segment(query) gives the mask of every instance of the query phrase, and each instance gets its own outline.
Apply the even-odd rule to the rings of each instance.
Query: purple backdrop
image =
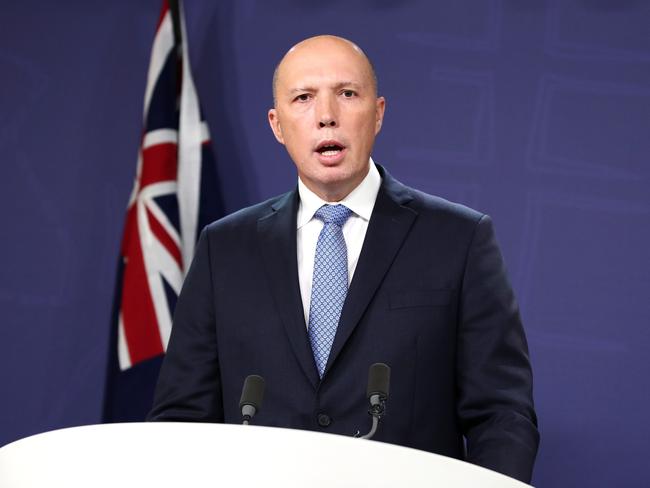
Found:
[[[406,183],[491,213],[520,302],[531,348],[542,441],[534,482],[538,487],[644,486],[645,458],[650,452],[649,301],[650,279],[650,160],[650,4],[643,0],[576,0],[316,1],[280,0],[271,2],[194,0],[186,6],[195,79],[212,128],[227,208],[233,210],[283,191],[295,184],[295,172],[282,147],[275,142],[265,118],[271,102],[270,75],[281,54],[298,39],[321,33],[334,33],[356,40],[374,60],[388,112],[374,158]],[[73,1],[53,3],[31,1],[5,3],[0,21],[0,150],[3,156],[0,211],[5,230],[0,241],[2,326],[0,330],[0,445],[30,434],[61,427],[100,421],[114,274],[125,210],[134,175],[148,57],[160,1],[126,2]]]

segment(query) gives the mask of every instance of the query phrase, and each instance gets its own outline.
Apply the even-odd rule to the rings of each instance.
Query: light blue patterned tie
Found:
[[[315,255],[309,319],[308,334],[319,376],[322,377],[324,372],[336,332],[342,308],[346,297],[348,286],[348,269],[347,248],[342,231],[342,227],[352,213],[350,209],[342,205],[323,205],[313,216],[325,223],[318,238]]]

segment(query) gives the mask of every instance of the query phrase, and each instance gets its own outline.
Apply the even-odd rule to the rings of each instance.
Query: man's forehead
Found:
[[[370,61],[362,50],[354,43],[346,39],[329,35],[323,35],[310,38],[302,41],[292,47],[284,56],[274,71],[273,80],[273,87],[274,101],[281,84],[282,90],[295,88],[299,85],[304,85],[311,82],[305,79],[312,75],[321,84],[330,82],[329,78],[338,77],[332,82],[352,81],[363,87],[370,86],[376,94],[377,88],[376,76]]]
[[[311,65],[287,66],[282,70],[281,79],[282,84],[287,87],[292,88],[298,85],[317,85],[328,86],[344,84],[355,84],[360,86],[364,86],[370,83],[370,79],[366,70],[359,66],[347,66],[340,64],[334,65],[325,63],[321,64],[315,63]]]
[[[353,70],[361,72],[365,71],[367,64],[365,57],[349,48],[338,45],[326,45],[322,44],[317,46],[307,46],[296,50],[287,54],[280,63],[280,70],[293,72],[297,70],[308,70],[313,71],[339,69]]]
[[[351,42],[345,45],[340,42],[334,43],[326,41],[295,46],[285,56],[278,67],[280,77],[287,81],[302,83],[309,83],[308,79],[331,80],[337,82],[348,81],[360,84],[365,84],[370,70],[369,63],[361,52],[351,47]]]

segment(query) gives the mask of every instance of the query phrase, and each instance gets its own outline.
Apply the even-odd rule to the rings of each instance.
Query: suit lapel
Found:
[[[299,199],[297,189],[286,195],[272,206],[272,212],[258,220],[258,232],[264,262],[271,291],[293,350],[304,372],[315,389],[318,385],[319,379],[310,345],[308,340],[300,291],[297,266],[296,237],[296,222]]]
[[[324,376],[330,368],[357,325],[392,263],[417,215],[414,210],[403,205],[412,199],[409,190],[379,167],[383,180],[375,204],[357,266],[344,305]]]

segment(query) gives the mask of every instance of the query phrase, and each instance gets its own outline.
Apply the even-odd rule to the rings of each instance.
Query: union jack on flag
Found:
[[[144,128],[138,158],[135,182],[128,204],[124,234],[121,249],[115,303],[114,318],[117,322],[117,339],[112,342],[117,348],[117,358],[121,372],[164,353],[171,333],[173,310],[185,275],[191,262],[198,233],[203,226],[221,215],[221,208],[208,128],[202,116],[190,68],[185,29],[182,9],[164,0],[153,44],[144,101]]]

